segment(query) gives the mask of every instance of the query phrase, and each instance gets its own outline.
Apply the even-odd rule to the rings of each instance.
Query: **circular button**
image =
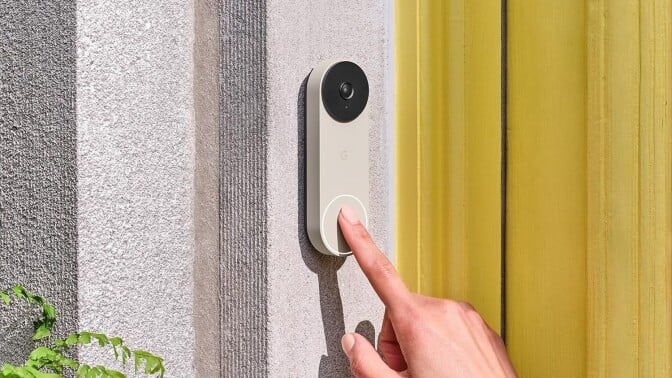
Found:
[[[341,208],[346,206],[352,209],[366,228],[368,225],[368,215],[362,202],[355,196],[346,194],[335,197],[327,206],[323,214],[321,228],[321,233],[322,239],[329,252],[337,256],[346,256],[352,253],[351,249],[347,244],[338,225],[338,216]]]

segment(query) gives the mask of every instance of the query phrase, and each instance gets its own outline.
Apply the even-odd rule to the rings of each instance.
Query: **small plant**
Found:
[[[112,370],[100,365],[90,366],[66,357],[67,351],[73,347],[97,344],[100,347],[111,347],[115,357],[125,367],[132,359],[136,375],[144,367],[142,371],[147,374],[162,378],[165,374],[163,359],[148,352],[140,350],[132,350],[126,346],[120,337],[109,337],[101,333],[85,332],[71,334],[64,339],[54,340],[51,346],[38,346],[29,355],[23,366],[16,366],[9,364],[4,364],[0,369],[0,378],[61,378],[65,369],[70,369],[75,372],[75,377],[86,378],[125,378],[124,374],[118,371]],[[57,319],[55,309],[42,298],[28,292],[23,286],[17,285],[0,292],[0,299],[5,306],[11,306],[13,297],[17,300],[23,300],[41,307],[43,316],[34,322],[34,334],[32,338],[34,341],[43,340],[51,335],[51,330]]]

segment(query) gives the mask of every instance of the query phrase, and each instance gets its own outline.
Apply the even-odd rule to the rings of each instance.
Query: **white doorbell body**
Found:
[[[321,63],[313,69],[308,79],[306,95],[306,190],[307,230],[310,241],[317,250],[325,254],[339,256],[346,256],[353,253],[343,238],[337,223],[337,219],[340,209],[345,206],[350,207],[357,214],[364,225],[368,227],[369,185],[369,122],[367,105],[369,92],[368,80],[362,69],[354,63],[347,61],[329,61]]]

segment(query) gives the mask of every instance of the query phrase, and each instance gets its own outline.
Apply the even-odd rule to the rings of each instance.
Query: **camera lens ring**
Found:
[[[339,89],[339,93],[341,97],[345,100],[350,100],[354,95],[354,88],[350,82],[346,81],[345,81],[340,84]]]
[[[331,66],[325,74],[322,80],[321,88],[322,102],[329,115],[335,120],[341,123],[347,123],[352,121],[358,117],[363,111],[367,105],[369,94],[368,80],[363,70],[355,63],[348,61],[341,61]],[[347,93],[343,94],[342,87],[346,82],[351,85],[352,93]]]

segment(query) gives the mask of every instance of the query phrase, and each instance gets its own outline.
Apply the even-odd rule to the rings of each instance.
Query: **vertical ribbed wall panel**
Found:
[[[221,15],[221,120],[220,188],[222,315],[222,374],[226,377],[255,377],[267,375],[267,210],[266,182],[267,178],[266,154],[267,150],[266,101],[266,1],[244,2],[233,0],[223,0]]]

